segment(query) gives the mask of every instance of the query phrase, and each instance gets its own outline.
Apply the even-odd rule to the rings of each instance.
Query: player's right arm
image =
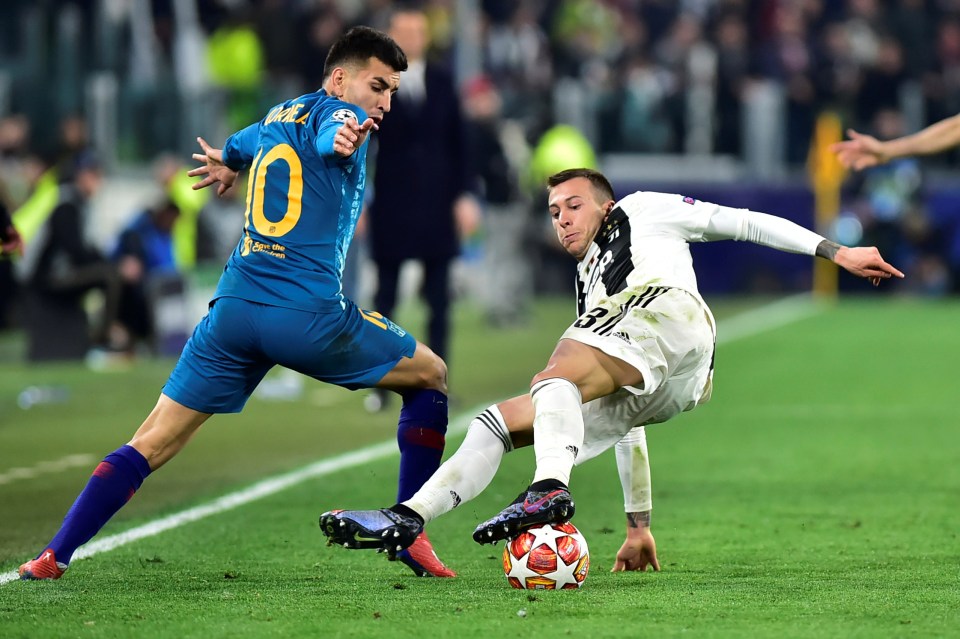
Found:
[[[956,115],[937,122],[913,134],[886,141],[881,141],[872,136],[859,133],[851,129],[847,133],[851,139],[831,145],[831,151],[837,154],[838,159],[844,167],[859,170],[885,163],[896,158],[917,155],[927,155],[944,151],[960,144],[960,115]]]
[[[713,209],[702,235],[702,239],[709,241],[728,239],[751,242],[783,251],[817,256],[832,261],[854,275],[868,279],[876,286],[883,279],[894,277],[903,278],[903,273],[885,261],[875,247],[845,247],[829,240],[814,232],[783,218],[748,210],[713,205]]]
[[[363,145],[370,131],[379,129],[377,124],[358,107],[344,103],[335,103],[336,109],[329,109],[322,114],[316,138],[314,143],[318,154],[322,157],[333,157],[348,158]]]
[[[632,428],[615,447],[619,475],[624,496],[624,506],[626,514],[626,539],[617,554],[612,572],[625,571],[645,571],[648,566],[657,571],[661,570],[656,554],[656,544],[650,528],[652,507],[651,479],[645,432],[643,426]]]

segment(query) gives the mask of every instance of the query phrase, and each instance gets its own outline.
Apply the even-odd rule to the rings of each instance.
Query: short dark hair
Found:
[[[589,180],[600,202],[614,199],[614,194],[612,186],[607,178],[600,172],[592,169],[584,168],[574,168],[561,171],[551,176],[547,180],[548,190],[553,188],[569,180],[577,178],[585,178]]]
[[[350,29],[333,44],[326,58],[323,79],[327,79],[336,67],[348,64],[365,65],[372,56],[377,59],[398,72],[406,71],[408,65],[406,56],[402,50],[390,36],[383,32],[366,26],[358,26]]]

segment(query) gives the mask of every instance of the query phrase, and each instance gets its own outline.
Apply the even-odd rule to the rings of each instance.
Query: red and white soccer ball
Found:
[[[589,569],[589,555],[587,543],[584,537],[571,522],[528,529],[508,541],[503,551],[503,566],[505,574],[511,586],[518,589],[573,589],[582,587]]]

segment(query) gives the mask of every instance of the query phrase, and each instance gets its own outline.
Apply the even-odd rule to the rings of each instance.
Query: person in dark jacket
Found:
[[[425,60],[429,39],[427,18],[422,11],[402,7],[391,16],[389,33],[406,53],[410,68],[405,72],[391,114],[392,124],[379,132],[376,166],[391,169],[375,171],[373,197],[369,210],[369,247],[378,272],[378,287],[374,297],[374,308],[388,316],[395,310],[400,266],[409,259],[421,262],[424,269],[422,294],[429,308],[426,343],[444,360],[448,355],[450,295],[449,266],[460,250],[459,236],[476,224],[480,212],[470,192],[470,174],[464,120],[457,91],[452,77],[445,69]]]
[[[77,323],[86,326],[83,298],[92,289],[101,289],[104,293],[104,310],[91,335],[94,345],[108,346],[108,331],[116,315],[120,284],[115,268],[84,236],[88,204],[102,184],[102,172],[99,162],[90,152],[76,156],[72,166],[72,180],[60,184],[57,204],[27,248],[20,266],[25,278],[30,310],[28,316],[36,320],[28,320],[30,336],[28,359],[82,359],[91,343],[83,339],[74,339],[71,344],[54,345],[54,335],[43,335],[43,318],[52,315],[76,317]]]

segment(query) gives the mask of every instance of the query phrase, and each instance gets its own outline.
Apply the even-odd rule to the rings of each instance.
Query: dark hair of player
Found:
[[[572,179],[579,178],[585,178],[590,181],[599,202],[603,202],[614,199],[614,194],[613,189],[608,179],[600,172],[592,169],[584,168],[566,169],[549,177],[547,181],[548,186],[548,190]]]
[[[324,81],[328,78],[335,68],[347,65],[364,66],[372,56],[398,72],[406,71],[408,66],[406,55],[393,39],[383,32],[364,26],[358,26],[352,28],[339,38],[332,46],[325,60],[324,73]]]

